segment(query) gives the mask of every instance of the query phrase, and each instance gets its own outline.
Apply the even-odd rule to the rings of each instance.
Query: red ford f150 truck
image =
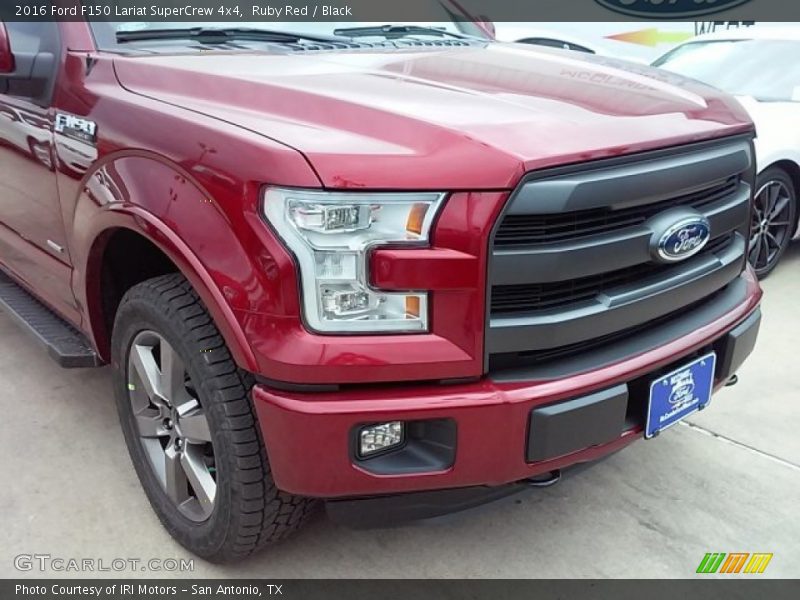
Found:
[[[356,23],[249,24],[247,28],[167,23],[8,23],[0,29],[0,293],[4,310],[31,331],[64,368],[110,365],[122,428],[137,473],[158,517],[181,544],[211,561],[241,557],[296,530],[319,498],[340,521],[430,517],[533,485],[554,483],[564,468],[601,458],[643,437],[650,438],[708,403],[712,391],[730,382],[756,342],[761,291],[745,259],[754,168],[753,125],[737,102],[710,87],[649,68],[554,50],[498,44],[471,35],[466,24],[371,27]]]

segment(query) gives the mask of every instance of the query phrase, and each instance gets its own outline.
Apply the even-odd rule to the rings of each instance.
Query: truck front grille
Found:
[[[582,278],[558,282],[495,286],[492,290],[491,310],[493,314],[531,313],[566,306],[584,301],[590,301],[600,294],[618,287],[642,282],[652,277],[662,277],[669,274],[669,270],[681,268],[677,265],[666,265],[647,262],[632,267]],[[735,240],[735,234],[727,233],[708,243],[701,256],[715,255],[729,247]]]
[[[486,347],[487,370],[494,363],[510,364],[509,357],[517,356],[521,365],[535,357],[582,353],[606,341],[700,306],[738,278],[745,264],[750,204],[754,174],[752,141],[746,136],[699,144],[530,174],[513,193],[494,231],[491,250]],[[668,210],[680,214],[681,209],[702,213],[711,224],[711,240],[700,253],[679,263],[664,263],[654,259],[651,245],[658,228],[651,220]]]
[[[615,210],[609,207],[557,214],[510,214],[503,220],[495,235],[495,247],[528,246],[567,241],[610,232],[643,224],[650,218],[663,211],[676,206],[689,206],[701,211],[706,207],[734,193],[739,185],[739,177],[732,177],[722,182],[717,182],[704,189],[685,195],[648,204]]]

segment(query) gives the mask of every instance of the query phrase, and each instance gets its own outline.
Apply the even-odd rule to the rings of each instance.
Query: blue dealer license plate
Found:
[[[710,402],[714,379],[716,357],[714,353],[710,353],[652,382],[650,388],[650,394],[645,433],[645,438],[649,439],[693,413],[703,408]]]

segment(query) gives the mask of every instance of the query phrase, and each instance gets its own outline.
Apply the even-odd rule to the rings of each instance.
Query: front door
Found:
[[[56,159],[53,140],[55,114],[52,108],[52,100],[59,64],[60,44],[57,23],[7,22],[6,27],[17,69],[33,70],[37,76],[31,79],[3,78],[0,82],[0,263],[42,299],[65,316],[73,317],[74,301],[70,287],[71,267],[56,180]]]

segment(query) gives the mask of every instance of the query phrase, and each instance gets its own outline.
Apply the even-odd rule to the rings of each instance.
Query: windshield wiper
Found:
[[[118,43],[123,43],[143,41],[176,40],[184,39],[205,44],[222,44],[232,41],[252,41],[286,43],[296,43],[302,40],[321,42],[342,42],[341,38],[330,36],[313,36],[273,30],[242,28],[210,28],[195,27],[191,28],[177,28],[134,31],[123,31],[117,32],[116,37]]]
[[[396,25],[387,24],[380,26],[370,26],[335,29],[333,34],[337,36],[356,37],[363,37],[380,36],[390,39],[416,35],[428,35],[440,37],[448,36],[463,39],[469,39],[469,36],[459,34],[431,27]]]

